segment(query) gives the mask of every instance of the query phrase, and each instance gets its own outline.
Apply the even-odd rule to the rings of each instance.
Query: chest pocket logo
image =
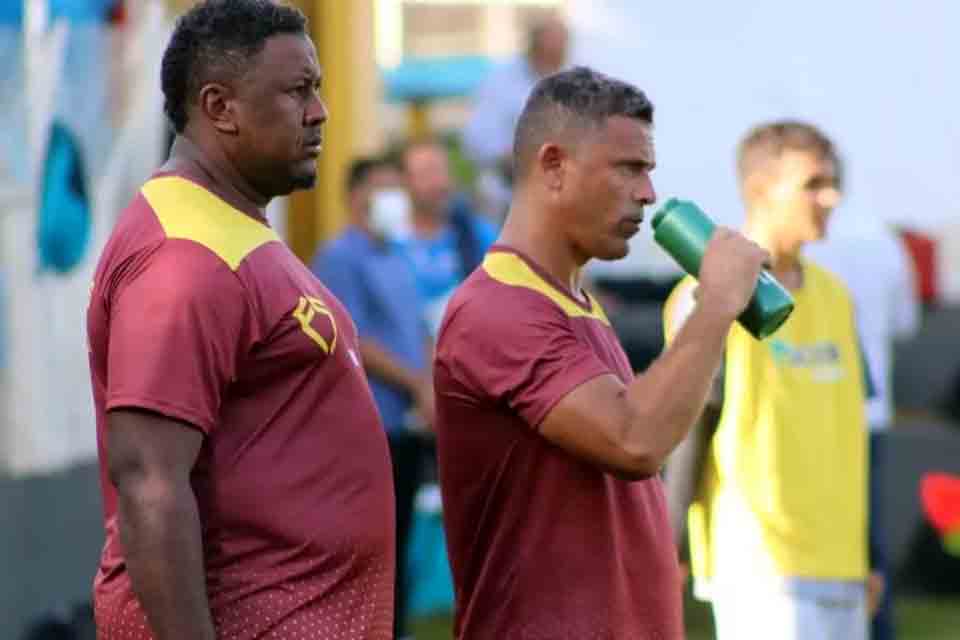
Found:
[[[328,355],[336,349],[337,335],[337,328],[333,313],[320,298],[308,296],[301,296],[297,306],[292,315],[299,321],[302,331],[309,337]],[[329,343],[312,325],[318,315],[326,317],[329,321],[332,331],[332,337]]]

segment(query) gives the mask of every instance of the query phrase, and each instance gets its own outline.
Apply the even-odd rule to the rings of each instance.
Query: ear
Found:
[[[769,190],[771,186],[771,177],[767,172],[761,171],[756,171],[746,177],[742,186],[742,191],[745,201],[749,203],[760,203],[766,201],[769,197]]]
[[[218,132],[233,135],[238,132],[238,127],[233,99],[233,91],[224,85],[217,83],[210,83],[201,87],[199,105],[204,116]]]
[[[537,164],[539,169],[544,176],[549,189],[554,190],[558,190],[562,188],[570,152],[558,145],[553,143],[545,143],[539,149],[537,153]]]

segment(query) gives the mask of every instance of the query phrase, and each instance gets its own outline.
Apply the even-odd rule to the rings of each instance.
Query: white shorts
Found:
[[[841,593],[818,593],[795,589],[774,587],[767,589],[735,587],[731,589],[719,589],[713,594],[712,601],[717,640],[868,640],[868,620],[865,589],[848,589]]]

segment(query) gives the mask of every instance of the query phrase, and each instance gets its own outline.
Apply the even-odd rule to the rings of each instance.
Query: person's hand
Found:
[[[867,581],[867,606],[870,617],[873,617],[877,612],[882,602],[886,588],[886,582],[882,574],[874,571],[869,574]]]
[[[435,415],[435,402],[433,385],[430,376],[423,376],[414,390],[413,397],[415,408],[421,420],[428,430],[433,430]]]
[[[718,227],[708,245],[701,264],[697,297],[700,305],[733,320],[746,308],[755,289],[762,267],[771,260],[769,253],[742,235],[725,227]]]

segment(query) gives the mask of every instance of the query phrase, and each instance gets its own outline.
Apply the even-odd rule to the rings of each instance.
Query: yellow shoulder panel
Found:
[[[175,176],[167,176],[151,179],[140,190],[155,213],[168,238],[192,240],[206,247],[222,259],[232,270],[236,270],[245,257],[258,247],[272,241],[280,241],[275,231],[233,207],[204,188],[188,180]]]
[[[528,264],[515,254],[506,252],[491,252],[485,257],[482,265],[485,272],[492,278],[506,285],[526,288],[537,292],[549,299],[562,309],[568,317],[585,317],[597,320],[609,327],[610,323],[599,303],[588,294],[591,310],[585,310],[566,295],[537,274]]]

